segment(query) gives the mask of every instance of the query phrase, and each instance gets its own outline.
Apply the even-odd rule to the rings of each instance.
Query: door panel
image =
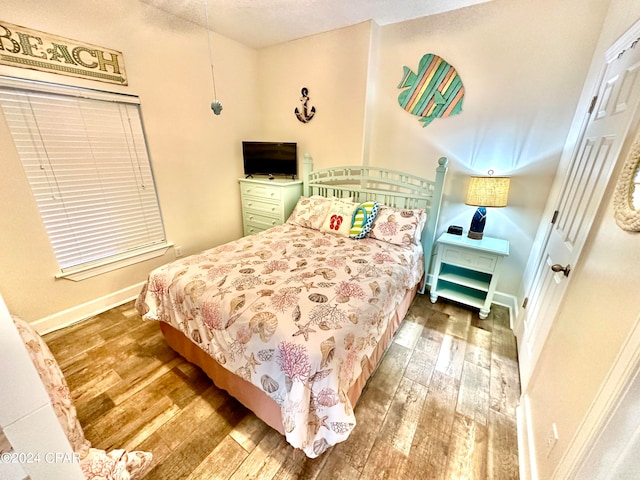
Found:
[[[606,66],[593,112],[588,120],[567,172],[559,196],[556,220],[547,233],[544,246],[527,295],[529,302],[523,314],[523,325],[518,340],[521,380],[524,391],[528,383],[531,373],[545,342],[571,277],[563,272],[555,272],[550,269],[553,265],[574,267],[578,261],[612,172],[630,127],[636,116],[640,99],[640,47],[637,42],[610,60]]]

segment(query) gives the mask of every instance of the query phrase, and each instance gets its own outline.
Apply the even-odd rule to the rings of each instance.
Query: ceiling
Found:
[[[261,48],[323,32],[356,24],[372,19],[379,25],[386,25],[453,10],[480,3],[486,2],[491,0],[139,0],[166,12],[203,26],[207,25],[205,14],[205,1],[208,12],[208,25],[212,31],[254,48]]]

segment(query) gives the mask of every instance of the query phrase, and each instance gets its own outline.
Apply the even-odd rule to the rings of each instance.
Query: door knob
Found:
[[[563,272],[565,277],[568,277],[571,269],[571,265],[569,264],[563,267],[563,266],[559,264],[555,264],[551,266],[552,271],[557,272]]]

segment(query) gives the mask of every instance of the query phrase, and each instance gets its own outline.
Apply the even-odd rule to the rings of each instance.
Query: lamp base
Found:
[[[481,240],[483,237],[483,231],[485,226],[486,218],[486,208],[481,206],[482,207],[478,207],[472,218],[470,228],[468,233],[468,237],[475,240]]]

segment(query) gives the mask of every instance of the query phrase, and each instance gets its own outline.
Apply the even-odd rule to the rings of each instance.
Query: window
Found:
[[[58,276],[81,279],[128,264],[163,254],[169,246],[166,240],[142,124],[138,97],[0,77],[0,104],[28,179],[61,271]]]

